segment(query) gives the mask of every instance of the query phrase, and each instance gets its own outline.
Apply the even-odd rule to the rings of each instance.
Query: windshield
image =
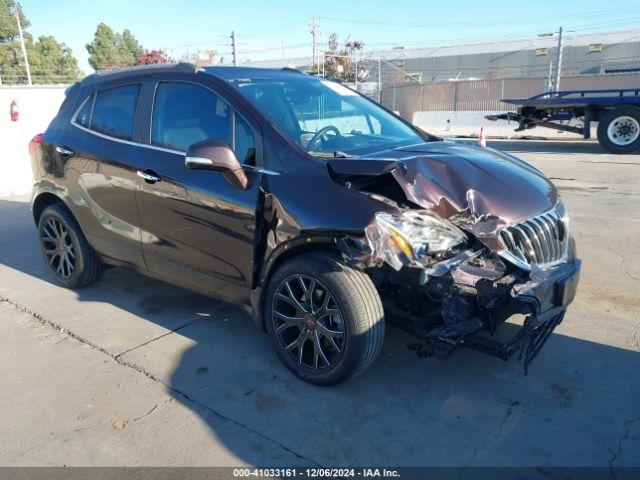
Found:
[[[320,155],[333,155],[337,152],[348,154],[360,153],[411,144],[421,143],[425,140],[413,129],[379,106],[353,91],[337,83],[307,75],[287,75],[282,78],[258,79],[244,79],[234,82],[238,89],[276,123],[281,130],[311,154]]]

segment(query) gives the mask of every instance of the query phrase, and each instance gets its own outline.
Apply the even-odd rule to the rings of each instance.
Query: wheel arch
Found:
[[[276,270],[282,265],[293,258],[308,253],[323,252],[340,258],[341,252],[338,244],[339,240],[339,235],[324,234],[317,236],[309,235],[284,242],[277,247],[269,256],[269,258],[265,261],[258,281],[251,293],[251,304],[254,320],[256,324],[260,329],[265,330],[265,326],[263,316],[263,311],[264,297],[271,278]]]
[[[70,210],[66,205],[63,199],[59,196],[49,191],[44,191],[36,194],[33,199],[31,208],[33,217],[36,224],[37,225],[41,216],[43,211],[48,207],[54,204],[61,204],[73,215]]]

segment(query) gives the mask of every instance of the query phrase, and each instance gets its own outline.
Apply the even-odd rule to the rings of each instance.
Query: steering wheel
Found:
[[[307,145],[307,150],[314,150],[315,144],[329,132],[334,132],[338,137],[342,135],[336,126],[329,125],[324,127],[317,131],[309,141]]]

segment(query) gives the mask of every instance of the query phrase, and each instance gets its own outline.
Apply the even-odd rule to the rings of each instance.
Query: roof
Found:
[[[84,85],[88,85],[106,80],[116,80],[122,78],[124,79],[161,73],[190,73],[194,74],[198,71],[198,67],[189,63],[181,63],[177,64],[171,64],[149,65],[110,70],[105,70],[97,72],[84,78],[80,83]]]
[[[179,73],[194,74],[201,72],[226,80],[231,80],[247,78],[258,79],[281,78],[285,75],[298,75],[304,73],[294,69],[285,68],[283,69],[270,69],[246,67],[218,66],[204,67],[200,68],[190,63],[179,63],[177,64],[169,64],[149,65],[110,70],[99,71],[87,77],[80,82],[83,85],[89,85],[107,80],[127,79],[157,74],[172,73]]]
[[[287,68],[269,68],[247,67],[215,66],[209,66],[201,68],[205,73],[227,80],[233,80],[249,78],[254,79],[264,79],[281,78],[292,75],[298,76],[305,73],[298,70]]]

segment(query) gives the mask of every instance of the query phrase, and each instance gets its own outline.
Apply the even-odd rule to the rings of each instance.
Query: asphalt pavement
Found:
[[[364,375],[333,388],[314,387],[297,380],[279,363],[265,334],[257,330],[249,317],[234,307],[123,269],[110,269],[96,285],[75,292],[58,287],[46,270],[39,252],[36,229],[25,197],[0,198],[0,377],[4,381],[0,393],[0,465],[312,465],[477,466],[640,466],[640,155],[620,156],[606,154],[593,142],[489,141],[489,145],[504,149],[541,168],[556,183],[568,208],[583,267],[577,300],[524,377],[520,363],[503,361],[463,349],[447,361],[420,358],[406,346],[412,338],[400,331],[389,327],[380,359]]]

